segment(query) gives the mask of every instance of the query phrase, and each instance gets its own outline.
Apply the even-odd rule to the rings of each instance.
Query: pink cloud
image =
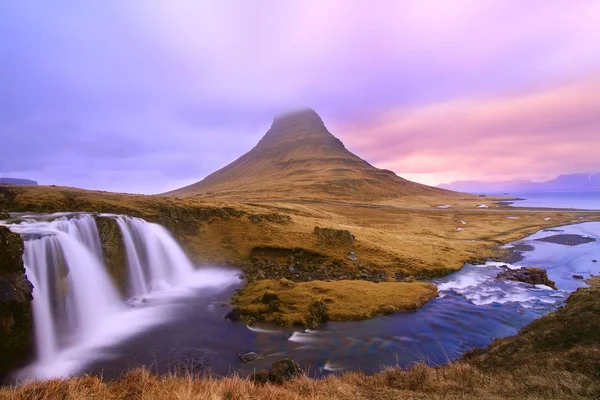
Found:
[[[400,175],[431,184],[458,179],[489,179],[496,180],[522,178],[539,179],[549,178],[557,174],[600,170],[600,78],[596,76],[572,84],[540,89],[532,92],[512,94],[504,97],[456,100],[440,104],[411,108],[395,108],[366,119],[335,126],[334,131],[339,133],[350,148],[378,166],[393,170]]]

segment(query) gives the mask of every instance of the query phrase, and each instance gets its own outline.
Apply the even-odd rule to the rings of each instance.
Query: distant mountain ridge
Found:
[[[311,108],[280,115],[274,119],[271,127],[255,147],[232,163],[192,185],[165,194],[167,195],[186,196],[198,196],[212,198],[253,199],[317,199],[363,201],[377,201],[411,196],[440,197],[453,198],[459,194],[409,181],[398,176],[394,172],[377,168],[347,150],[342,142],[328,131],[319,115]]]
[[[438,187],[446,189],[464,192],[479,193],[502,192],[546,191],[600,191],[600,172],[586,173],[566,174],[560,175],[553,179],[543,182],[535,182],[527,180],[501,181],[471,181],[467,180],[438,185]]]
[[[38,182],[31,180],[26,179],[10,178],[0,178],[0,185],[27,185],[29,186],[38,185]]]

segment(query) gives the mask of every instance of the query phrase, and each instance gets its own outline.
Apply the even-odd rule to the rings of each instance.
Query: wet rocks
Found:
[[[225,318],[233,321],[237,321],[241,319],[242,315],[242,309],[239,307],[234,307],[225,317]]]
[[[0,226],[0,355],[0,375],[14,368],[20,366],[30,354],[33,344],[33,334],[31,308],[33,286],[27,279],[22,261],[23,243],[19,235],[12,232],[6,227]]]
[[[336,245],[350,245],[354,243],[355,239],[354,235],[348,230],[344,230],[328,228],[315,227],[313,232],[318,238],[321,241]]]
[[[3,220],[10,219],[10,215],[8,213],[0,212],[0,220]]]
[[[243,362],[246,363],[255,362],[263,358],[263,356],[258,353],[254,352],[242,352],[237,354],[238,358]]]
[[[120,228],[117,222],[114,218],[97,216],[95,218],[96,224],[100,238],[101,245],[107,269],[122,294],[126,291],[127,280],[126,255],[125,247]]]
[[[518,281],[534,285],[543,285],[548,286],[556,290],[555,282],[551,281],[548,277],[546,270],[541,268],[529,267],[524,267],[519,269],[509,269],[507,268],[502,272],[498,274],[496,279],[503,280],[507,280]]]
[[[573,279],[583,280],[585,278],[581,275],[575,274],[571,277],[573,277]]]

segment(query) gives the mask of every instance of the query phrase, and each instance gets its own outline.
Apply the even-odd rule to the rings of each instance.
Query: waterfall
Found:
[[[99,234],[94,217],[88,214],[54,214],[34,217],[27,216],[18,221],[4,224],[21,235],[25,242],[24,261],[28,277],[34,286],[32,303],[34,322],[37,361],[50,363],[63,352],[91,341],[131,308],[120,296],[106,269]],[[127,293],[133,296],[142,296],[165,288],[185,284],[187,276],[193,273],[193,266],[181,248],[162,226],[131,217],[111,215],[120,228],[127,260]]]
[[[187,276],[193,271],[193,266],[183,251],[167,231],[160,225],[148,222],[143,219],[119,216],[117,220],[121,231],[127,257],[129,279],[128,292],[133,296],[144,295],[151,291],[182,284]]]

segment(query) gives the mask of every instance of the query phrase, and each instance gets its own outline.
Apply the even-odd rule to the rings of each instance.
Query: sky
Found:
[[[195,182],[249,151],[268,129],[274,115],[293,109],[311,106],[321,115],[330,131],[344,142],[349,149],[377,167],[389,169],[406,178],[433,185],[463,179],[505,180],[512,179],[546,180],[563,173],[600,171],[600,1],[594,0],[440,0],[436,1],[270,0],[87,0],[0,0],[0,176],[35,179],[41,183],[134,193],[159,193]]]

